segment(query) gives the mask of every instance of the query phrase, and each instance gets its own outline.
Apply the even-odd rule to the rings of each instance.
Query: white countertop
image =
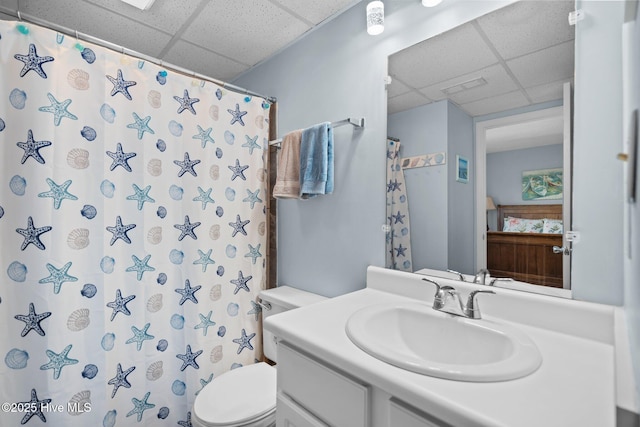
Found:
[[[614,426],[616,405],[615,356],[613,343],[597,332],[591,337],[588,330],[583,333],[569,333],[572,326],[562,332],[546,327],[515,322],[492,316],[489,303],[483,315],[486,319],[508,323],[522,330],[536,343],[543,356],[542,366],[535,372],[524,378],[503,382],[479,383],[445,380],[414,373],[392,366],[369,355],[354,345],[345,333],[346,320],[357,310],[370,305],[408,301],[423,298],[398,295],[372,288],[368,288],[270,317],[265,320],[265,328],[273,332],[282,340],[290,343],[323,361],[451,424],[460,426],[547,427],[589,426],[600,427]],[[417,286],[427,295],[433,293],[429,284],[417,281]],[[606,310],[596,310],[595,319],[599,324]],[[565,321],[570,324],[574,320],[569,312]],[[542,318],[547,316],[544,309],[536,315]],[[534,306],[539,308],[540,301],[534,297]],[[413,281],[412,275],[407,273],[403,277]],[[562,305],[573,302],[560,300]],[[507,300],[512,297],[507,290]],[[422,300],[433,301],[428,296]]]

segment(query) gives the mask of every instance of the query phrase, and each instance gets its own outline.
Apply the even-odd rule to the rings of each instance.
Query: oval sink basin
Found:
[[[370,306],[355,312],[347,321],[346,332],[351,341],[361,349],[375,358],[404,369],[418,373],[440,378],[463,381],[488,382],[511,380],[529,375],[541,365],[542,357],[535,343],[521,331],[510,326],[483,319],[474,320],[438,312],[428,304],[408,302],[394,305],[385,304]]]

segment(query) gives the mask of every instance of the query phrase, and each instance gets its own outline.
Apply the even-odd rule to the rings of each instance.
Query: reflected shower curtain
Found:
[[[386,234],[386,268],[389,268],[412,272],[409,212],[404,172],[400,163],[400,142],[388,138],[387,143],[387,205],[386,212],[388,228]]]
[[[264,287],[265,213],[264,151],[268,133],[268,105],[264,100],[230,92],[214,85],[96,46],[29,24],[0,21],[0,237],[0,401],[8,403],[0,414],[0,425],[103,426],[190,426],[190,408],[198,391],[214,378],[228,370],[255,362],[261,351],[257,293]]]

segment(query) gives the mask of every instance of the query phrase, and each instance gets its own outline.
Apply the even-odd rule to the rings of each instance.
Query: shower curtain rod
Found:
[[[365,118],[348,118],[339,121],[331,122],[331,127],[338,127],[343,126],[349,124],[353,125],[354,127],[362,129],[365,125]],[[275,140],[269,141],[269,145],[272,146],[280,147],[283,138],[279,138]]]
[[[172,64],[166,63],[161,60],[124,47],[96,37],[56,24],[31,15],[24,14],[19,11],[0,5],[0,13],[8,15],[16,18],[20,21],[26,21],[71,36],[121,53],[130,56],[149,62],[182,74],[187,75],[202,80],[214,83],[226,89],[243,94],[260,97],[272,104],[278,101],[276,98],[271,96],[266,96],[238,86],[218,80]]]

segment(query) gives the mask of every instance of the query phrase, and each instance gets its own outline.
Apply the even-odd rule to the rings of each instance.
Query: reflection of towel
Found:
[[[300,148],[302,133],[302,129],[288,133],[284,137],[281,144],[281,148],[278,161],[276,182],[273,191],[273,197],[278,198],[300,198]]]
[[[306,129],[302,133],[302,138],[300,150],[300,194],[302,198],[308,198],[323,194],[329,194],[333,193],[334,173],[333,130],[329,121]]]

